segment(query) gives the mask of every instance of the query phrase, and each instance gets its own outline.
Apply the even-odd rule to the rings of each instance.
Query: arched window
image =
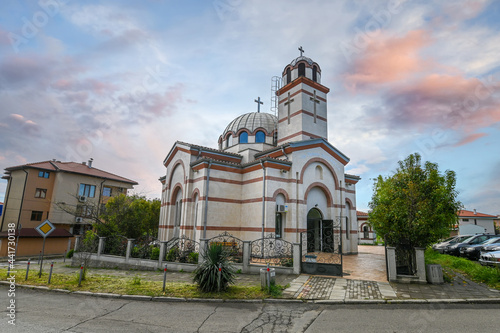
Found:
[[[286,73],[286,82],[287,84],[291,82],[291,72],[290,68],[287,68]]]
[[[239,142],[240,144],[244,143],[248,143],[248,133],[246,132],[242,132],[241,134],[240,132],[239,138]]]
[[[231,137],[233,136],[230,134],[229,133],[226,139],[226,148],[230,147],[232,143]]]
[[[315,64],[313,67],[313,81],[316,82],[317,82],[317,67]]]
[[[258,131],[255,136],[255,142],[258,143],[265,143],[265,133],[262,131]]]
[[[300,63],[298,66],[298,75],[299,77],[304,76],[305,76],[305,65],[304,63]]]
[[[318,165],[317,167],[316,165],[315,171],[315,175],[316,179],[321,180],[323,179],[323,171],[322,167]]]
[[[365,239],[369,238],[369,230],[368,226],[364,225],[366,226],[363,226],[363,231],[364,237]]]

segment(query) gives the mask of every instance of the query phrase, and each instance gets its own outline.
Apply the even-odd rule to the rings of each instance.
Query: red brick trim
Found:
[[[307,202],[307,198],[309,193],[311,189],[315,187],[319,187],[324,193],[326,195],[327,201],[327,207],[332,207],[333,205],[333,201],[331,193],[329,189],[322,183],[318,182],[313,182],[315,183],[310,184],[305,193],[304,199],[306,203]]]
[[[288,136],[284,137],[279,140],[278,139],[278,143],[280,143],[287,140],[301,135],[305,135],[314,138],[323,138],[319,136],[308,132],[302,131],[299,132],[295,133]]]
[[[330,91],[330,89],[306,77],[302,76],[294,80],[280,89],[277,93],[279,95],[283,95],[281,94],[285,93],[298,85],[302,83],[307,85],[322,92],[326,94]]]
[[[290,118],[292,118],[301,114],[305,114],[309,116],[314,117],[314,113],[302,109],[300,110],[295,112],[290,115]],[[280,123],[288,120],[288,116],[286,116],[279,120],[278,119],[278,123]],[[326,118],[316,115],[317,120],[318,119],[326,122],[327,120]]]
[[[169,181],[167,185],[167,189],[170,188],[171,188],[171,184],[173,176],[174,176],[175,170],[179,164],[182,166],[183,172],[183,181],[185,178],[185,167],[183,161],[180,159],[178,159],[173,165],[172,170],[170,174]]]
[[[335,189],[338,190],[339,188],[338,178],[334,169],[329,162],[324,159],[317,157],[309,160],[303,167],[301,171],[299,183],[303,185],[305,171],[311,164],[316,163],[320,163],[327,167],[330,172],[332,173],[334,180],[335,185]]]

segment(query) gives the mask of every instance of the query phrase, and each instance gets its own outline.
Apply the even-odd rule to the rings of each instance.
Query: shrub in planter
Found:
[[[166,261],[170,261],[172,262],[176,261],[177,255],[178,257],[179,249],[177,247],[173,247],[175,248],[170,249],[166,256]]]
[[[222,267],[221,271],[220,291],[226,290],[229,285],[234,283],[236,277],[236,273],[234,268],[229,260],[228,254],[221,245],[212,244],[205,253],[203,263],[199,265],[194,272],[194,282],[198,284],[199,289],[204,292],[214,292],[218,291],[219,283],[219,263]]]
[[[195,264],[199,263],[198,262],[199,254],[196,252],[191,252],[190,254],[189,252],[188,259],[188,263]]]
[[[155,260],[157,260],[159,258],[160,250],[158,247],[152,246],[151,247],[151,252],[150,259]]]

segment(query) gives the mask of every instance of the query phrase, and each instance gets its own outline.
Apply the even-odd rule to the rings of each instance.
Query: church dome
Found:
[[[246,129],[249,133],[253,133],[256,129],[264,129],[269,135],[273,132],[277,123],[277,117],[269,113],[261,112],[250,112],[252,113],[247,113],[240,116],[235,119],[227,126],[222,135],[223,138],[225,138],[227,134],[231,132],[235,135],[242,129]]]

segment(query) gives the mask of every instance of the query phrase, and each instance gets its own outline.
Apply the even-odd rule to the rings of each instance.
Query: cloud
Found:
[[[478,139],[488,135],[485,133],[473,133],[475,134],[471,134],[465,137],[455,144],[454,146],[457,147],[473,142]]]
[[[423,30],[410,31],[406,36],[400,38],[395,37],[390,38],[383,35],[377,39],[371,39],[367,46],[354,62],[352,67],[348,73],[344,74],[344,81],[347,87],[354,90],[357,88],[366,88],[375,85],[398,81],[403,81],[409,78],[413,74],[420,72],[426,69],[429,65],[419,57],[419,51],[430,42],[430,38],[427,32]]]

